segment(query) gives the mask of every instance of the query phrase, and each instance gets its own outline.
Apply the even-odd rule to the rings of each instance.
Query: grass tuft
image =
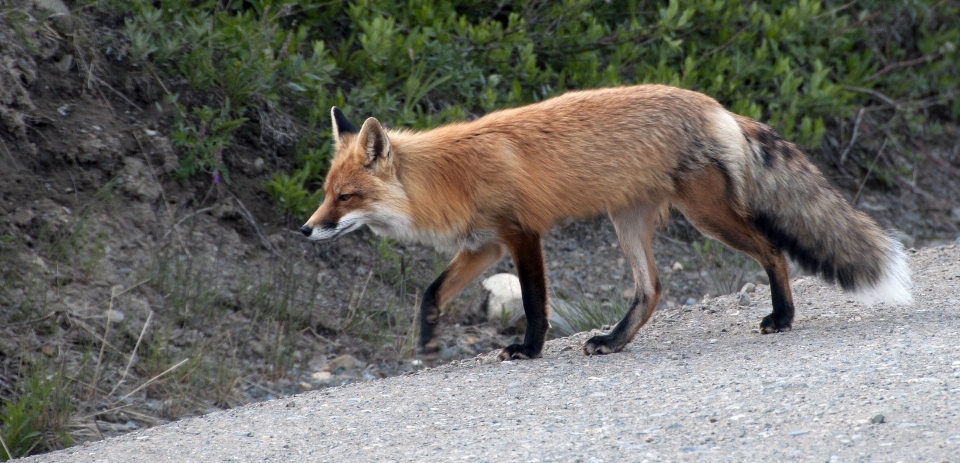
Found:
[[[701,274],[705,274],[712,287],[714,296],[729,294],[738,292],[745,280],[745,276],[760,271],[760,266],[751,258],[726,246],[719,242],[709,238],[704,238],[702,242],[693,241],[693,246],[700,263]]]
[[[67,431],[70,418],[75,408],[72,402],[73,388],[75,384],[64,377],[62,369],[49,373],[47,365],[40,364],[32,366],[23,366],[21,370],[22,375],[16,385],[17,398],[11,400],[3,399],[0,409],[0,445],[0,461],[63,448],[74,444]]]

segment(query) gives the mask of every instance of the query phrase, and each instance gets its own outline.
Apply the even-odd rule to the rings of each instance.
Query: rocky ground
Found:
[[[589,358],[578,350],[591,332],[549,342],[542,360],[497,362],[494,352],[408,375],[317,391],[187,420],[27,460],[49,462],[84,461],[290,461],[829,461],[956,461],[960,448],[960,249],[960,242],[910,253],[916,286],[914,306],[865,306],[809,277],[792,282],[799,313],[792,332],[760,336],[755,327],[770,310],[768,286],[759,286],[746,306],[735,296],[720,297],[674,311],[659,311],[624,352]]]

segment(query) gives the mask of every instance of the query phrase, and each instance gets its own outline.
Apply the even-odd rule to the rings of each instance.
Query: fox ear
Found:
[[[355,135],[360,131],[348,120],[340,109],[336,107],[332,107],[331,111],[333,135],[335,142],[338,142],[343,135],[348,134],[353,134]]]
[[[391,163],[393,155],[391,145],[385,130],[377,119],[371,117],[366,120],[359,132],[358,139],[359,146],[363,147],[363,154],[366,158],[362,160],[363,165],[370,169],[377,170],[383,165]]]

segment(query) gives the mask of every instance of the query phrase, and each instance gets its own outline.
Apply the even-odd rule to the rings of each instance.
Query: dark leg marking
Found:
[[[600,335],[592,337],[584,344],[583,349],[584,354],[589,355],[607,354],[621,351],[631,340],[635,331],[633,328],[634,322],[639,316],[638,311],[646,309],[648,303],[646,294],[641,297],[635,297],[630,308],[624,317],[614,328],[611,332],[605,335]]]
[[[792,322],[795,310],[791,299],[787,295],[778,278],[773,268],[767,268],[766,271],[770,282],[771,296],[773,308],[772,313],[763,318],[760,324],[760,333],[765,334],[788,331],[792,329]]]
[[[440,311],[439,305],[437,299],[437,294],[447,277],[447,273],[445,270],[436,278],[426,290],[421,302],[419,319],[420,323],[420,336],[419,345],[421,352],[427,354],[439,351],[439,347],[436,342],[435,335],[435,329],[439,319]]]
[[[524,359],[531,359],[540,357],[544,346],[546,333],[549,327],[548,323],[546,279],[540,238],[539,234],[519,232],[520,237],[510,250],[516,266],[518,277],[520,281],[522,300],[527,323],[523,344],[514,344],[502,349],[498,356],[499,360]]]

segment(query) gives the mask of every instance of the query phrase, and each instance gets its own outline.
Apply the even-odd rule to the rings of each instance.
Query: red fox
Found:
[[[653,313],[662,291],[651,247],[655,226],[669,206],[677,209],[703,233],[753,257],[769,275],[773,311],[759,322],[762,334],[791,330],[794,309],[785,254],[803,268],[866,299],[909,304],[912,280],[902,246],[865,214],[853,208],[799,149],[768,126],[730,112],[705,94],[661,85],[642,85],[572,92],[528,106],[497,111],[470,122],[453,123],[427,131],[387,130],[372,117],[357,130],[338,108],[331,108],[336,152],[323,188],[324,200],[300,231],[312,240],[330,240],[365,225],[380,235],[425,243],[457,252],[450,264],[425,291],[420,309],[420,349],[436,349],[434,331],[442,307],[507,252],[516,264],[527,326],[523,343],[507,346],[498,354],[501,360],[539,357],[548,331],[547,283],[540,237],[558,220],[608,213],[634,274],[637,295],[624,318],[608,334],[591,337],[582,348],[587,356],[622,351]]]

